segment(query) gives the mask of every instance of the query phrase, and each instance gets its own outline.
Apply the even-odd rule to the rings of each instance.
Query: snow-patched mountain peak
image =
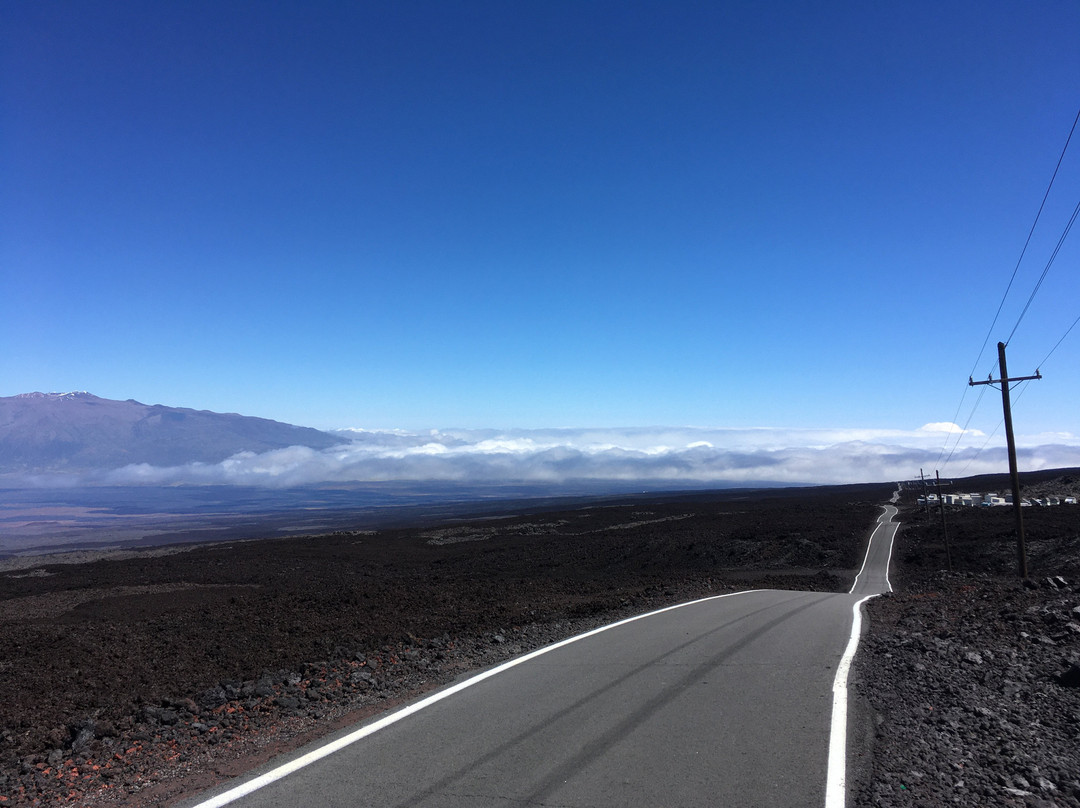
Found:
[[[344,437],[261,418],[158,405],[148,406],[133,400],[121,401],[101,398],[85,391],[34,393],[0,398],[0,482],[5,475],[99,473],[131,465],[170,467],[194,463],[215,464],[241,452],[257,454],[301,446],[317,451],[346,443]]]
[[[91,399],[97,397],[86,391],[72,391],[70,392],[51,392],[47,393],[37,392],[18,394],[14,398],[25,399],[41,399],[60,400]]]

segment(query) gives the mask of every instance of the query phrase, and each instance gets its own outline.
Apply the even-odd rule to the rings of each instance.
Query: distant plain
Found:
[[[361,483],[291,488],[270,488],[255,486],[94,486],[57,488],[0,488],[0,565],[12,566],[13,557],[44,553],[142,547],[169,544],[290,536],[433,523],[462,518],[551,509],[616,496],[669,493],[676,487],[653,484],[649,493],[641,482],[630,483],[577,481],[563,485],[510,484],[504,485],[478,485],[443,483]],[[732,489],[723,495],[737,496],[746,489]]]

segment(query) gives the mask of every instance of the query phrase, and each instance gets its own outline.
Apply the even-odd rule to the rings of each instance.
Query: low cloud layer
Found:
[[[285,487],[324,482],[369,481],[435,481],[481,483],[517,482],[560,483],[577,480],[641,482],[832,484],[908,479],[937,468],[954,477],[1005,471],[1007,464],[1003,439],[961,429],[953,424],[929,424],[917,430],[834,429],[830,430],[656,428],[623,429],[387,431],[342,430],[342,445],[322,451],[298,446],[264,453],[241,453],[217,464],[194,463],[175,467],[132,465],[108,473],[104,481],[113,484],[234,484]],[[1080,466],[1080,437],[1065,433],[1020,439],[1019,460],[1022,470]]]

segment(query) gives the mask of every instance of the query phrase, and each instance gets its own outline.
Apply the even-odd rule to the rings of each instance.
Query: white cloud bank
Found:
[[[1003,438],[936,422],[914,430],[846,429],[725,429],[683,428],[403,431],[341,430],[342,445],[321,451],[299,446],[258,454],[243,452],[216,464],[194,463],[177,467],[128,466],[107,474],[108,484],[233,484],[284,487],[326,482],[367,481],[430,481],[484,483],[522,482],[559,483],[577,480],[736,484],[748,483],[823,484],[887,481],[914,478],[922,467],[930,474],[936,466],[953,478],[1007,470]],[[1021,470],[1080,466],[1080,438],[1067,432],[1018,439]],[[950,451],[941,453],[946,440]]]

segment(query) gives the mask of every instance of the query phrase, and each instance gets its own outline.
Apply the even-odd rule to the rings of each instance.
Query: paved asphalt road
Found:
[[[885,511],[879,518],[866,554],[863,566],[854,583],[851,593],[859,596],[874,595],[892,590],[888,580],[888,569],[893,541],[899,524],[892,521],[897,512],[897,508],[891,505],[885,505]]]
[[[406,709],[407,715],[375,731],[372,723],[336,736],[346,745],[244,795],[236,792],[262,781],[205,794],[187,805],[263,807],[306,806],[411,806],[467,808],[490,806],[763,806],[825,806],[834,679],[851,634],[854,604],[868,594],[888,590],[887,569],[895,509],[888,507],[874,533],[864,566],[850,594],[757,590],[693,602],[619,624],[549,650],[447,695],[445,690]],[[318,744],[292,756],[295,761]]]

